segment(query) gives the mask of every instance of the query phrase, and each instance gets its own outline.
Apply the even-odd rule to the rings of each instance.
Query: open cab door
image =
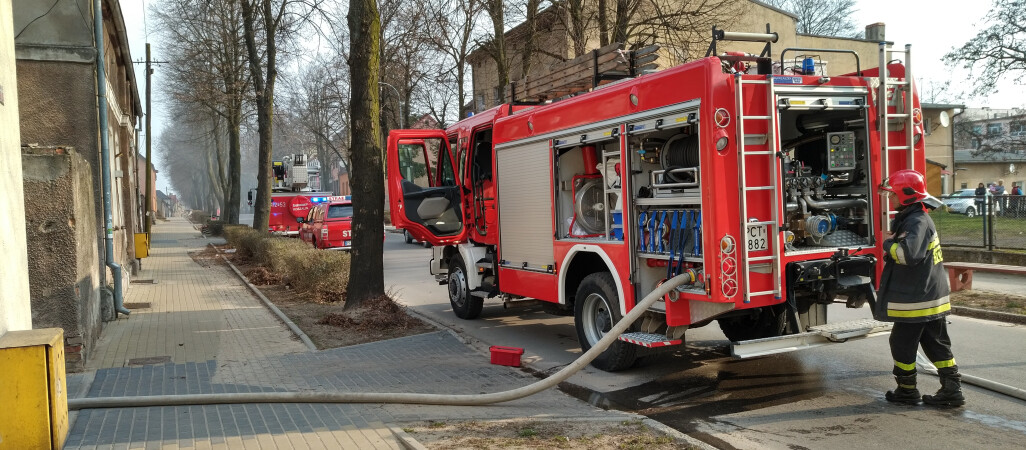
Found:
[[[387,166],[391,221],[395,227],[407,230],[415,239],[437,246],[457,243],[466,239],[466,230],[462,209],[462,193],[456,178],[452,155],[444,130],[394,130],[389,133],[387,152]]]

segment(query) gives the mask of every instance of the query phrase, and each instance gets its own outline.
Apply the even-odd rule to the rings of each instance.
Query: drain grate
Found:
[[[162,240],[150,240],[151,244],[177,244],[178,240],[177,239],[173,239],[167,240],[169,239],[164,239]]]
[[[151,279],[136,279],[130,281],[130,284],[157,284],[158,282],[157,280]]]
[[[129,309],[144,309],[151,308],[151,303],[149,302],[136,302],[134,303],[124,303],[124,307],[128,308]]]
[[[146,357],[129,359],[127,364],[131,366],[132,365],[146,365],[167,363],[171,362],[171,356],[154,356],[152,357]]]

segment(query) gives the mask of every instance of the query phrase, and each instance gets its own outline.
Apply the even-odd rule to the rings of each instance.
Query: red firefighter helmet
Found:
[[[923,202],[932,198],[927,192],[925,179],[922,174],[913,170],[906,169],[894,172],[880,187],[881,190],[890,192],[896,195],[898,200],[901,205],[907,205],[918,202]]]

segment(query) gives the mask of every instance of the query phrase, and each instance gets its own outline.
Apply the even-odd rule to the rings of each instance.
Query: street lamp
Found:
[[[399,125],[401,129],[405,127],[405,118],[403,114],[402,103],[402,97],[398,89],[394,86],[390,84],[383,82],[378,81],[378,84],[390,87],[396,94],[397,98],[398,108],[400,117],[399,120]]]

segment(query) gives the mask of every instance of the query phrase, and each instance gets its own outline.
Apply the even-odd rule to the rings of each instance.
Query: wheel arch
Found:
[[[620,275],[612,261],[601,247],[585,244],[580,244],[572,247],[563,259],[559,273],[559,304],[572,305],[571,297],[576,294],[577,290],[584,278],[591,274],[601,272],[607,272],[612,275],[619,300],[619,306],[621,314],[626,315],[626,303],[624,299],[624,289],[622,285]]]

